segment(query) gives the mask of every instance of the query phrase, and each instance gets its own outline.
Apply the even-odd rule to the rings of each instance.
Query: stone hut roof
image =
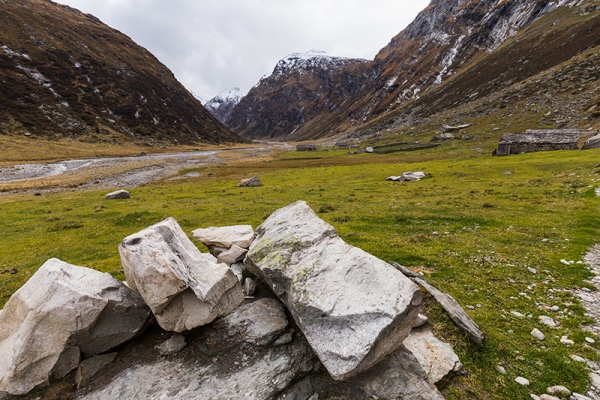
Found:
[[[529,133],[522,134],[510,133],[504,134],[500,140],[500,143],[572,143],[576,143],[579,139],[579,131],[575,132],[565,132],[565,130],[550,130],[538,133]]]

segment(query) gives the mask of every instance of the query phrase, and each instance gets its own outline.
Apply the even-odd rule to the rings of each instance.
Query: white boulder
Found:
[[[86,268],[76,266],[51,258],[31,277],[27,283],[11,296],[0,316],[0,390],[15,395],[25,394],[37,386],[48,381],[51,374],[57,377],[64,376],[77,367],[81,355],[88,358],[117,346],[134,337],[144,325],[150,313],[140,296],[110,275]]]
[[[165,330],[180,332],[210,323],[217,317],[228,314],[243,301],[244,296],[238,279],[230,268],[224,264],[217,264],[209,254],[202,254],[188,238],[173,218],[169,218],[124,239],[118,247],[127,281],[131,288],[142,296],[154,314],[160,326]]]
[[[415,323],[420,307],[422,295],[418,287],[407,278],[388,264],[365,252],[344,242],[337,234],[334,228],[318,217],[303,200],[274,212],[257,230],[257,236],[251,246],[245,262],[249,270],[268,284],[287,307],[315,352],[332,377],[337,380],[345,380],[373,366],[401,345]]]
[[[254,238],[254,229],[249,225],[239,225],[237,226],[215,227],[203,228],[194,230],[192,233],[195,238],[207,246],[215,246],[224,249],[229,249],[232,245],[236,245],[242,248],[248,249]]]

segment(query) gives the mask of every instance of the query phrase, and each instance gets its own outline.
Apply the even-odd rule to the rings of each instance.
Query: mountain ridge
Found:
[[[202,106],[177,80],[171,71],[145,49],[120,32],[105,25],[97,18],[48,0],[3,0],[0,4],[0,84],[0,132],[7,134],[29,134],[31,138],[39,137],[52,138],[69,137],[87,141],[113,143],[133,141],[147,145],[239,142],[244,141],[219,123]]]

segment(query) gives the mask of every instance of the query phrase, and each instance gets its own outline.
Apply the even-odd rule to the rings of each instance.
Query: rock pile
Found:
[[[385,179],[388,181],[418,181],[424,178],[425,178],[426,174],[424,172],[420,171],[418,172],[405,172],[401,174],[403,175],[397,176],[391,176]]]
[[[418,286],[396,268],[344,242],[330,225],[320,219],[302,200],[275,212],[254,232],[250,226],[198,229],[192,234],[209,248],[211,254],[199,252],[172,217],[124,239],[119,248],[127,285],[101,273],[54,260],[47,261],[23,288],[14,294],[0,314],[0,393],[25,394],[54,376],[61,379],[76,368],[77,399],[133,398],[173,398],[184,399],[231,398],[274,399],[361,398],[443,400],[436,386],[449,375],[462,372],[462,365],[450,346],[438,340],[420,310],[421,292]],[[152,326],[123,352],[116,347],[140,333],[152,311],[160,327]],[[256,290],[256,298],[244,298],[241,281],[233,270],[242,275],[255,274],[261,281],[245,280],[246,292]]]

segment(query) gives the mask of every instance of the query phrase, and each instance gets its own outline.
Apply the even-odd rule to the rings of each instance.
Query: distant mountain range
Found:
[[[204,104],[205,108],[222,123],[227,119],[231,111],[241,100],[247,93],[236,87],[236,88],[229,90],[229,89],[224,91]]]
[[[70,137],[97,142],[118,142],[128,140],[150,144],[164,144],[205,142],[210,143],[238,142],[243,140],[223,126],[203,108],[202,104],[177,81],[171,71],[146,50],[121,33],[107,26],[94,17],[48,0],[0,0],[0,134],[27,134],[31,137],[59,138]]]
[[[428,7],[370,61],[332,57],[317,51],[291,55],[279,61],[271,75],[264,78],[222,118],[226,126],[242,136],[255,139],[307,140],[344,134],[355,137],[374,134],[378,130],[404,126],[426,117],[447,111],[480,99],[547,71],[590,49],[596,49],[600,41],[600,6],[597,0],[461,0],[432,0]],[[593,105],[597,94],[593,92],[577,93],[563,101]],[[577,118],[587,120],[590,116],[582,109],[569,121],[573,124]],[[558,119],[548,121],[539,119],[558,126],[570,122]],[[591,97],[586,102],[581,96]]]

